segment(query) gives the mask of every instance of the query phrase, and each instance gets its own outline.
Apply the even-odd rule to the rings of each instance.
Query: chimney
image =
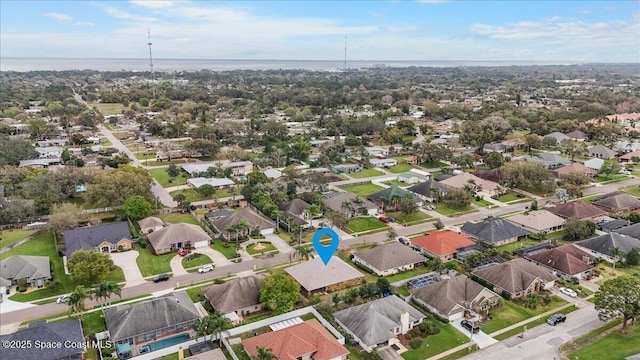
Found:
[[[406,334],[410,329],[409,327],[410,323],[409,314],[408,312],[404,312],[400,314],[401,332],[402,334]]]

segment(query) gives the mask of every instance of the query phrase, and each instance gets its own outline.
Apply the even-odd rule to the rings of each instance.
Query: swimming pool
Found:
[[[149,351],[154,351],[175,345],[185,342],[191,339],[188,334],[181,334],[176,336],[156,341],[148,344],[147,347],[151,350]]]

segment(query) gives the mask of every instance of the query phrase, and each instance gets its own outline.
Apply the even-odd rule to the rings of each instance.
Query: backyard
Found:
[[[393,173],[402,173],[407,172],[414,168],[414,166],[410,164],[405,163],[401,163],[401,164],[396,165],[389,168],[388,170]]]
[[[192,202],[213,199],[218,199],[236,196],[241,194],[241,188],[233,188],[221,190],[216,190],[215,194],[209,197],[204,196],[193,189],[189,188],[189,189],[178,190],[170,192],[170,196],[174,197],[179,194],[184,194],[187,202]]]
[[[161,219],[166,223],[186,223],[195,225],[199,225],[198,220],[194,218],[190,213],[185,214],[176,212],[174,213],[168,213],[163,215],[157,216]]]
[[[404,226],[408,226],[423,223],[434,220],[435,219],[421,211],[416,211],[415,213],[407,215],[400,212],[388,212],[384,215],[395,218],[397,223]]]
[[[552,296],[549,304],[543,306],[540,304],[534,309],[525,308],[522,304],[511,301],[502,300],[502,306],[491,311],[492,319],[481,325],[481,330],[488,334],[489,334],[532,317],[561,306],[567,303],[567,302],[556,296]]]
[[[440,330],[439,334],[427,336],[422,342],[420,348],[407,351],[401,354],[402,357],[407,360],[419,360],[428,358],[450,349],[469,342],[469,338],[457,330],[450,324],[444,324],[436,320],[434,321]]]
[[[640,353],[640,323],[630,327],[627,335],[622,334],[620,329],[616,329],[591,343],[569,354],[570,359],[590,360],[593,359],[622,359],[635,354]]]
[[[465,214],[476,212],[479,211],[469,205],[462,207],[452,207],[447,204],[443,202],[435,203],[435,211],[445,216],[452,217],[459,216]]]
[[[36,232],[38,230],[31,230],[14,229],[10,230],[5,230],[0,232],[0,248],[8,247],[12,245],[30,235]]]
[[[167,168],[157,168],[155,169],[151,169],[148,171],[151,176],[159,182],[161,186],[166,187],[170,187],[182,185],[186,184],[187,180],[187,173],[183,172],[178,176],[173,178],[167,174]]]
[[[371,183],[355,185],[350,186],[342,187],[345,191],[352,192],[358,195],[365,197],[371,194],[375,193],[384,189],[384,188],[381,187],[377,185],[375,185]]]
[[[384,173],[380,171],[370,168],[368,169],[363,169],[362,171],[348,174],[350,177],[358,179],[372,177],[384,175]]]
[[[349,233],[358,233],[366,231],[370,231],[374,232],[387,230],[389,227],[384,223],[377,219],[373,217],[359,217],[350,219],[344,229]]]
[[[503,245],[497,247],[496,250],[500,253],[504,251],[511,251],[532,245],[537,244],[538,242],[528,238],[525,238],[525,239],[511,243]]]

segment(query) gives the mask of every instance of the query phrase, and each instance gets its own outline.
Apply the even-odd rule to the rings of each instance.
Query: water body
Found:
[[[344,69],[344,61],[258,60],[224,60],[202,59],[154,59],[154,69],[159,72],[168,71],[186,71],[209,70],[218,71],[241,70],[271,70],[286,69],[325,70]],[[149,71],[149,59],[82,58],[19,58],[1,57],[0,62],[0,71],[53,71],[76,70],[120,71]],[[573,63],[529,61],[347,61],[346,67],[350,69],[370,68],[383,64],[387,67],[457,67],[480,66],[492,67],[499,66],[563,65],[569,65]]]

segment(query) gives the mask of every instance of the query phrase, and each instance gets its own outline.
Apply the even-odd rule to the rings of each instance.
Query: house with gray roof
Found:
[[[562,133],[558,132],[553,132],[549,134],[543,137],[546,138],[550,138],[554,139],[559,145],[562,141],[566,140],[570,140],[572,139],[568,136]]]
[[[579,130],[576,130],[566,134],[566,136],[570,138],[571,140],[584,141],[588,138],[587,134]]]
[[[463,275],[443,281],[435,282],[426,286],[415,288],[409,290],[416,302],[424,306],[432,312],[443,318],[447,319],[451,321],[462,318],[466,310],[470,310],[479,313],[483,310],[487,310],[495,306],[499,303],[500,296],[494,292],[488,289]]]
[[[395,200],[401,198],[411,198],[415,202],[417,206],[422,206],[423,200],[411,192],[394,185],[390,187],[369,195],[367,199],[381,207],[385,210],[396,210]]]
[[[360,172],[364,169],[362,164],[337,164],[339,165],[335,165],[331,166],[331,171],[337,174],[342,174],[349,173]]]
[[[494,246],[498,246],[514,242],[522,239],[530,233],[529,231],[507,220],[493,216],[476,223],[468,222],[461,227],[461,234],[476,241],[483,242]]]
[[[325,206],[325,207],[337,212],[342,213],[345,217],[350,218],[362,215],[374,216],[377,215],[379,209],[377,205],[368,200],[350,192],[334,192],[332,193],[327,193],[322,195],[322,200]]]
[[[505,295],[510,298],[518,298],[553,287],[557,277],[546,269],[528,261],[522,258],[517,258],[510,261],[473,271],[473,279],[477,278],[493,286],[492,291]]]
[[[418,325],[425,319],[425,315],[396,296],[391,295],[371,302],[356,306],[334,313],[335,320],[346,332],[350,334],[353,338],[365,351],[369,352],[377,348],[383,348],[395,344],[399,342],[396,337],[399,334],[405,334]]]
[[[107,328],[120,358],[128,358],[137,356],[140,354],[158,350],[158,342],[162,340],[175,339],[174,343],[185,342],[194,338],[196,334],[195,325],[199,320],[201,316],[186,291],[177,291],[150,300],[132,304],[123,304],[105,308],[103,312]]]
[[[259,300],[260,296],[260,283],[264,276],[262,275],[253,275],[251,276],[237,278],[226,282],[222,284],[215,284],[201,289],[204,295],[215,310],[219,311],[233,321],[241,321],[241,317],[248,314],[262,310],[262,305]]]
[[[627,235],[633,237],[637,239],[640,239],[640,223],[630,224],[627,221],[627,225],[623,227],[621,227],[611,232],[617,232],[615,233]]]
[[[70,259],[74,251],[82,249],[85,250],[96,250],[108,253],[123,250],[128,250],[132,249],[132,236],[127,222],[120,222],[116,223],[95,226],[91,226],[65,231],[63,235],[65,242],[65,256]]]
[[[339,290],[364,283],[365,279],[363,274],[337,256],[333,256],[327,264],[325,265],[320,258],[315,258],[287,268],[284,270],[301,285],[302,291],[306,296],[316,292],[330,292]]]
[[[584,162],[584,166],[590,169],[597,171],[599,171],[603,164],[604,164],[604,160],[595,158],[593,158]]]
[[[157,231],[152,232],[147,235],[147,239],[153,248],[156,255],[167,253],[184,248],[201,248],[209,245],[211,238],[207,232],[197,225],[184,223],[173,223]]]
[[[376,167],[381,167],[388,168],[394,166],[398,164],[397,160],[392,158],[388,158],[382,159],[373,158],[368,160],[371,166]]]
[[[437,201],[437,197],[443,195],[447,193],[450,188],[433,179],[430,179],[426,181],[418,184],[405,189],[415,194],[422,199],[428,201],[433,202]]]
[[[275,230],[276,224],[272,221],[251,207],[246,207],[240,211],[236,212],[231,215],[210,221],[210,223],[214,228],[224,239],[229,240],[236,239],[242,236],[248,236],[253,230],[259,230],[262,235],[267,235],[272,234]],[[233,229],[233,227],[243,221],[249,226],[243,229]]]
[[[588,155],[591,157],[601,159],[611,159],[616,157],[617,156],[617,152],[613,150],[602,145],[599,144],[588,148]]]
[[[410,248],[397,242],[380,245],[370,249],[361,250],[354,253],[352,260],[370,269],[378,276],[386,276],[413,269],[417,266],[422,264],[426,261],[425,257],[419,254]]]
[[[58,322],[52,322],[40,321],[31,323],[24,329],[5,335],[0,335],[0,342],[3,343],[31,344],[31,346],[19,347],[0,346],[0,359],[23,360],[83,360],[83,355],[86,350],[83,346],[65,346],[46,348],[35,346],[36,342],[43,344],[84,344],[85,339],[79,318]]]
[[[597,200],[592,203],[595,205],[601,207],[609,211],[620,212],[628,211],[632,211],[640,209],[640,200],[632,195],[622,192],[617,191],[612,193],[606,194],[602,196]]]
[[[312,225],[308,222],[313,219],[307,210],[309,208],[310,204],[301,199],[296,198],[287,202],[280,203],[277,205],[279,210],[283,212],[285,220],[281,220],[288,226],[295,224],[303,227],[303,229]]]
[[[489,152],[505,153],[510,147],[502,143],[494,143],[492,144],[485,144],[483,147],[483,151],[488,153]]]
[[[624,253],[626,253],[634,249],[640,251],[640,240],[634,237],[617,232],[613,232],[574,243],[575,246],[591,255],[602,259],[608,262],[613,263],[617,261],[613,253],[613,248],[617,248]]]
[[[42,288],[48,281],[52,279],[50,268],[50,259],[46,256],[15,255],[2,260],[0,260],[0,282],[8,282],[13,285],[17,284],[20,279],[26,279],[27,284],[32,287]]]

